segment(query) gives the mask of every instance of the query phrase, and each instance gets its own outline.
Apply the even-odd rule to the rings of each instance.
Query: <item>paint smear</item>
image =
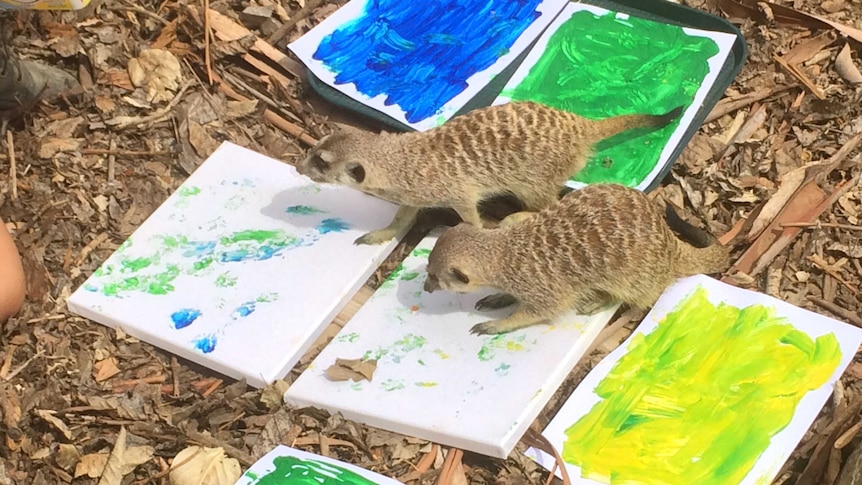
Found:
[[[577,11],[550,36],[546,49],[524,80],[514,88],[504,90],[502,95],[514,101],[531,100],[572,112],[588,118],[600,119],[618,115],[638,113],[664,114],[679,106],[688,107],[709,71],[708,60],[719,52],[719,46],[710,38],[689,36],[679,27],[634,17],[619,20],[614,12],[600,15],[585,11]],[[665,127],[636,137],[624,133],[600,143],[595,154],[584,169],[572,179],[584,183],[613,182],[635,186],[644,180],[658,163],[661,153],[679,123],[675,121]]]
[[[354,20],[347,22],[322,40],[313,56],[335,74],[335,85],[353,83],[358,91],[371,98],[384,94],[386,106],[397,105],[404,111],[407,122],[414,123],[436,115],[443,106],[467,88],[467,78],[489,68],[512,47],[516,40],[541,14],[536,10],[543,0],[434,0],[426,2],[406,2],[399,0],[366,1],[363,13]]]
[[[201,316],[201,310],[188,308],[179,310],[171,314],[171,318],[175,329],[182,329],[192,324],[197,318]]]
[[[317,225],[316,229],[321,235],[330,233],[335,232],[342,232],[346,230],[350,229],[350,227],[346,222],[339,218],[328,218],[323,220]]]
[[[213,334],[212,334],[194,340],[193,343],[194,348],[204,353],[211,353],[215,348],[217,344],[217,337]]]
[[[526,335],[499,334],[492,337],[486,337],[481,348],[477,354],[479,361],[489,361],[494,359],[499,351],[511,353],[525,351],[530,343],[526,342]],[[535,339],[532,344],[536,343]]]
[[[597,386],[594,392],[602,399],[588,413],[566,430],[562,454],[564,460],[581,468],[583,477],[609,484],[638,483],[695,483],[701,485],[739,483],[767,448],[772,438],[789,424],[800,401],[806,393],[822,386],[835,371],[841,358],[840,345],[833,334],[812,338],[775,314],[775,309],[758,304],[740,308],[724,304],[715,305],[707,299],[707,291],[700,286],[662,320],[651,334],[634,336],[625,354]]]
[[[311,206],[305,205],[296,205],[285,208],[285,212],[289,214],[301,215],[305,216],[318,214],[326,212]]]
[[[409,333],[402,338],[396,341],[391,345],[387,347],[380,347],[375,350],[369,350],[364,353],[362,358],[365,360],[374,360],[379,362],[383,357],[387,357],[392,363],[400,363],[402,358],[407,354],[415,350],[422,348],[428,341],[423,337]]]
[[[293,456],[280,456],[273,459],[274,470],[258,478],[250,485],[323,485],[379,485],[374,481],[366,478],[349,469],[319,460],[309,459],[303,459]]]
[[[386,379],[388,380],[381,382],[381,386],[385,391],[389,392],[397,390],[401,390],[405,388],[404,384],[402,380]]]

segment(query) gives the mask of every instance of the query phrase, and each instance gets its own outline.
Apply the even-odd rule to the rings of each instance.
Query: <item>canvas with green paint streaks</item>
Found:
[[[400,482],[357,466],[334,459],[282,445],[281,444],[255,462],[234,485],[400,485]]]
[[[577,483],[622,484],[626,483],[727,485],[770,482],[813,421],[862,340],[862,330],[752,291],[735,288],[701,275],[679,281],[665,293],[632,337],[601,363],[583,381],[544,432],[561,453]]]
[[[664,128],[656,130],[637,130],[621,134],[601,142],[584,170],[574,176],[570,182],[573,187],[586,183],[615,182],[643,189],[649,186],[664,166],[711,87],[735,40],[733,35],[681,27],[606,10],[579,2],[568,5],[543,34],[506,86],[494,104],[516,101],[535,101],[593,119],[636,113],[663,114],[683,105],[685,109],[681,117]]]
[[[232,144],[223,144],[168,199],[85,280],[68,301],[71,310],[106,325],[120,327],[128,333],[232,377],[245,378],[252,384],[263,385],[288,371],[291,364],[395,245],[357,247],[351,241],[369,229],[386,224],[396,209],[392,205],[351,190],[317,186],[296,173],[293,167]]]
[[[429,294],[422,289],[426,276],[425,265],[437,236],[432,235],[421,242],[292,385],[285,395],[286,402],[299,406],[313,405],[372,426],[498,457],[505,457],[616,309],[610,308],[592,317],[569,315],[550,325],[542,325],[498,336],[475,336],[468,333],[471,326],[482,321],[505,316],[511,309],[485,313],[474,310],[475,302],[493,290],[461,295],[440,291]],[[339,358],[361,358],[378,361],[372,381],[334,382],[325,378],[325,370]]]

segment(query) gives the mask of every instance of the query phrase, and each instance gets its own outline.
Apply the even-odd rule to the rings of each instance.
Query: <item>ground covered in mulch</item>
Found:
[[[29,280],[26,307],[0,329],[0,484],[96,483],[123,428],[128,447],[143,447],[153,454],[125,475],[124,483],[168,483],[166,470],[175,455],[190,444],[222,447],[246,467],[278,442],[336,457],[412,483],[541,484],[549,475],[520,454],[523,445],[506,461],[465,453],[447,461],[448,448],[366,427],[314,410],[281,409],[281,394],[303,366],[263,392],[197,367],[126,335],[68,313],[64,301],[224,139],[291,163],[328,130],[329,120],[350,120],[309,92],[298,63],[268,46],[297,38],[343,3],[308,0],[279,4],[258,0],[259,9],[242,14],[250,2],[166,0],[158,2],[107,2],[77,13],[25,12],[4,15],[8,45],[20,56],[58,66],[77,76],[85,90],[40,105],[10,123],[11,138],[3,137],[0,170],[6,175],[14,150],[16,181],[0,176],[0,212],[18,244]],[[862,188],[856,185],[862,153],[862,81],[853,85],[853,67],[860,68],[860,44],[829,28],[810,28],[780,22],[782,9],[752,2],[754,14],[738,9],[732,12],[751,49],[747,64],[656,194],[685,208],[685,217],[734,243],[737,264],[725,279],[860,326]],[[830,401],[775,483],[832,484],[859,441],[862,363],[857,354]],[[578,366],[533,426],[540,431],[585,373],[632,331],[640,315],[626,312],[613,332],[605,332],[593,353]],[[862,3],[858,0],[797,0],[781,4],[862,30]],[[368,284],[373,288],[406,250],[402,246]],[[726,16],[717,5],[703,0],[687,0],[688,5]],[[168,50],[178,62],[147,52],[148,48]],[[404,244],[416,243],[426,223],[407,238]],[[142,70],[151,78],[146,87],[137,87]],[[213,11],[207,23],[202,13],[208,6]],[[818,208],[803,200],[823,201]]]

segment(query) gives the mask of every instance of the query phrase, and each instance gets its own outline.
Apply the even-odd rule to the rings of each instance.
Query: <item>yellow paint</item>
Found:
[[[775,309],[756,304],[741,309],[727,304],[713,305],[707,298],[706,289],[699,288],[663,319],[651,333],[634,337],[625,354],[594,390],[601,399],[584,417],[567,429],[562,455],[565,461],[580,467],[584,477],[607,484],[686,484],[713,485],[737,483],[748,474],[773,437],[790,423],[798,404],[805,394],[824,385],[838,366],[841,356],[839,343],[832,333],[814,339],[775,314]]]

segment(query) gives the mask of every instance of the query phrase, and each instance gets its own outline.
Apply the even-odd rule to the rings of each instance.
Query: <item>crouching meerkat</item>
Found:
[[[728,250],[711,235],[686,223],[667,204],[667,221],[660,207],[640,191],[617,184],[588,185],[566,195],[558,203],[532,215],[520,212],[509,217],[495,230],[460,224],[443,232],[429,255],[424,291],[432,292],[439,289],[458,292],[471,292],[487,286],[502,291],[477,301],[476,309],[500,308],[517,303],[517,309],[508,318],[476,324],[470,331],[475,334],[499,334],[549,321],[571,310],[590,315],[618,301],[642,308],[651,307],[667,286],[677,278],[700,273],[708,274],[724,271],[729,263]],[[705,247],[699,248],[682,241],[672,232],[670,223],[684,235],[700,234]]]
[[[538,211],[557,201],[561,187],[586,164],[596,143],[626,130],[663,127],[680,115],[682,107],[663,115],[636,114],[593,120],[533,102],[514,102],[506,104],[476,109],[425,132],[391,133],[373,133],[342,125],[321,140],[297,166],[297,171],[316,182],[345,185],[400,205],[395,218],[386,228],[369,232],[356,240],[356,244],[378,244],[402,235],[412,226],[420,208],[452,208],[468,224],[484,226],[478,210],[479,202],[499,195],[515,195],[529,211]]]

